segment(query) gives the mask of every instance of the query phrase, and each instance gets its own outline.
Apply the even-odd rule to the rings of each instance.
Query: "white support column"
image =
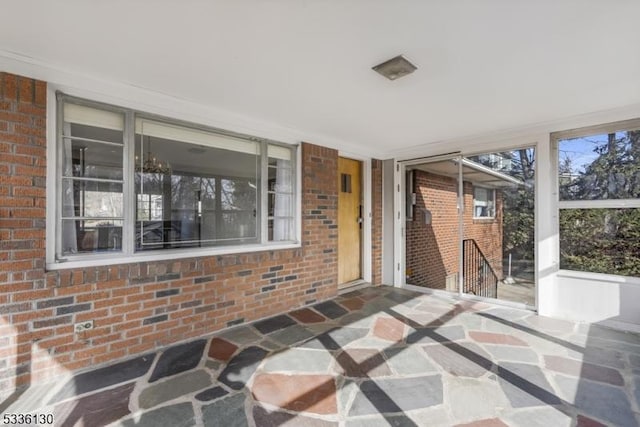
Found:
[[[557,160],[554,148],[551,145],[549,133],[539,135],[536,139],[538,141],[536,157],[537,168],[536,199],[535,203],[536,209],[536,257],[537,286],[536,305],[539,314],[550,316],[557,312],[557,302],[558,294],[556,286],[556,276],[559,256],[558,251],[559,244],[557,229]]]

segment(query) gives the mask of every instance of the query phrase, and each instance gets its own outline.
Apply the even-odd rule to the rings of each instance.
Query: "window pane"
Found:
[[[83,138],[118,143],[122,144],[123,140],[124,118],[124,114],[70,103],[65,103],[63,110],[63,118],[64,122],[63,135],[69,137]]]
[[[291,241],[295,239],[294,224],[293,218],[281,217],[278,217],[268,220],[268,235],[270,241]]]
[[[283,158],[269,158],[268,179],[269,179],[268,186],[269,193],[268,202],[269,227],[268,234],[269,241],[285,241],[294,240],[295,236],[294,225],[291,218],[294,214],[293,177],[293,173],[291,169],[291,161]],[[270,156],[275,152],[270,145],[269,150]],[[276,148],[283,150],[280,146]],[[282,154],[287,154],[286,150]]]
[[[123,196],[122,192],[123,186],[119,183],[74,180],[65,177],[63,180],[62,216],[65,217],[118,218],[123,217]]]
[[[62,220],[62,251],[64,255],[70,255],[78,253],[87,253],[107,251],[120,251],[122,248],[122,232],[123,220],[97,220]]]
[[[560,200],[590,200],[613,199],[630,199],[640,197],[640,140],[640,131],[623,131],[562,140],[558,141]]]
[[[629,276],[640,276],[640,209],[561,209],[559,218],[560,226],[560,267],[564,269]]]
[[[123,150],[121,146],[117,146],[88,141],[65,139],[63,153],[63,176],[102,178],[118,180],[122,180],[123,176]]]
[[[257,217],[260,162],[257,148],[253,149],[256,154],[199,145],[145,135],[136,135],[136,188],[137,198],[136,221],[136,246],[137,250],[168,248],[211,246],[251,241],[255,242],[258,238],[258,221]],[[242,147],[246,150],[248,142]]]
[[[466,158],[463,167],[463,178],[474,183],[474,216],[492,219],[481,221],[469,221],[465,215],[463,245],[463,292],[478,295],[491,296],[502,300],[535,305],[535,182],[536,154],[534,146],[517,150],[489,153]],[[465,204],[468,184],[465,183]]]

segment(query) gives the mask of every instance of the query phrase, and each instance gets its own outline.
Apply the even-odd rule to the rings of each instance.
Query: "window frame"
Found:
[[[560,216],[561,210],[580,209],[623,209],[627,208],[640,209],[640,199],[610,199],[560,200],[560,181],[559,172],[560,168],[559,149],[559,144],[561,140],[625,131],[640,130],[640,118],[637,118],[560,131],[550,133],[550,137],[553,171],[553,182],[555,209],[555,229],[557,237],[557,259],[558,271],[562,274],[569,276],[584,277],[610,277],[615,280],[620,279],[627,281],[634,277],[621,275],[614,272],[604,273],[560,268],[560,256],[561,252],[560,241]]]
[[[55,116],[55,131],[50,134],[53,140],[48,145],[49,166],[55,178],[53,188],[49,194],[56,205],[47,207],[54,212],[47,215],[48,220],[47,227],[53,228],[53,233],[47,234],[55,238],[53,244],[48,244],[47,269],[71,268],[88,266],[122,264],[136,262],[251,252],[273,249],[297,248],[301,246],[301,175],[299,166],[301,154],[299,144],[291,144],[234,132],[129,108],[69,95],[57,90],[52,105]],[[208,133],[219,136],[249,141],[258,144],[260,151],[258,155],[260,167],[259,171],[260,185],[256,208],[258,230],[255,242],[194,248],[190,247],[136,251],[135,235],[137,199],[135,185],[135,144],[136,120],[153,120],[165,124]],[[122,250],[62,255],[62,225],[63,191],[62,178],[64,166],[64,146],[63,141],[64,121],[63,106],[66,102],[119,114],[123,114],[124,123],[123,132],[123,213]],[[293,239],[284,241],[268,241],[268,149],[269,145],[288,149],[291,154]],[[179,141],[186,144],[190,142]]]
[[[487,187],[480,185],[472,184],[472,216],[473,220],[492,220],[496,218],[496,189]],[[476,189],[482,189],[488,191],[492,195],[493,207],[491,215],[483,216],[476,216]],[[486,201],[489,203],[489,200]]]

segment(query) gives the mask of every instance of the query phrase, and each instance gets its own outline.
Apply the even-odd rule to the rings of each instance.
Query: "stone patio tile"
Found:
[[[451,427],[453,424],[451,417],[447,409],[445,409],[445,405],[438,405],[438,406],[422,409],[415,410],[410,412],[410,416],[418,427],[424,426],[435,427]]]
[[[440,375],[407,378],[395,378],[367,380],[362,383],[348,414],[354,416],[381,413],[400,413],[411,410],[425,408],[443,403],[443,391],[442,380]]]
[[[191,403],[187,402],[169,406],[161,407],[152,411],[145,412],[140,415],[134,415],[134,417],[118,423],[114,426],[131,427],[156,427],[161,426],[186,427],[195,426],[195,414]]]
[[[407,307],[414,307],[418,305],[422,302],[419,298],[420,294],[412,292],[408,293],[401,292],[397,290],[395,290],[385,295],[385,298],[395,303],[401,304]]]
[[[582,415],[578,415],[576,422],[576,427],[606,427],[606,425],[590,418],[586,417]]]
[[[584,363],[576,360],[550,355],[544,356],[545,368],[568,375],[621,386],[624,385],[624,380],[620,372],[612,368],[605,367],[588,363]]]
[[[354,328],[370,328],[373,324],[376,319],[376,315],[369,315],[365,313],[361,312],[354,312],[346,315],[339,319],[338,323],[341,325]]]
[[[607,366],[618,369],[625,369],[625,358],[624,354],[618,351],[610,349],[603,349],[588,347],[581,351],[568,350],[567,354],[570,358],[585,362],[593,363],[594,364]]]
[[[148,382],[153,382],[165,377],[174,375],[195,368],[199,363],[202,358],[203,353],[207,340],[201,339],[191,342],[171,347],[162,352],[151,376]]]
[[[304,324],[324,322],[326,318],[313,310],[306,308],[301,309],[292,311],[292,312],[287,313],[299,322]]]
[[[471,339],[475,341],[480,343],[495,344],[503,345],[520,346],[528,346],[528,344],[522,340],[512,335],[477,331],[469,331],[468,333]]]
[[[81,373],[74,376],[66,382],[64,386],[50,399],[49,404],[53,404],[71,397],[94,391],[120,383],[126,382],[142,376],[149,370],[155,357],[155,353],[150,353],[133,359],[118,363],[88,372]]]
[[[492,308],[492,305],[477,301],[457,301],[454,305],[457,310],[474,312],[486,310]]]
[[[409,375],[434,373],[436,370],[435,366],[426,358],[424,352],[414,347],[406,347],[402,348],[395,348],[389,349],[384,352],[388,364],[394,372],[400,375]]]
[[[490,353],[494,360],[501,361],[506,361],[530,363],[536,364],[539,362],[539,358],[538,354],[529,348],[495,345],[484,345],[483,347]]]
[[[343,377],[336,377],[337,395],[339,411],[339,414],[346,414],[352,402],[353,396],[358,392],[359,388],[358,384],[355,380]]]
[[[315,418],[278,411],[269,411],[257,405],[253,409],[253,416],[256,426],[263,427],[292,427],[296,426],[313,427],[338,427],[338,423]]]
[[[254,380],[252,388],[253,395],[256,400],[265,403],[284,409],[301,412],[306,412],[324,415],[337,414],[336,387],[334,377],[327,375],[293,375],[271,374],[258,374]]]
[[[474,312],[464,312],[457,315],[446,322],[447,325],[459,325],[463,326],[469,330],[484,330],[484,325],[483,318]]]
[[[359,310],[364,306],[365,302],[363,299],[357,297],[354,297],[350,298],[339,301],[340,304],[348,309],[348,310],[353,311]]]
[[[261,347],[267,350],[273,351],[277,351],[282,350],[288,347],[288,345],[281,343],[281,342],[270,339],[265,339],[257,343],[257,346]]]
[[[406,342],[410,344],[418,343],[422,344],[443,343],[450,341],[456,341],[465,339],[465,331],[463,327],[459,325],[453,326],[443,326],[435,328],[422,328],[416,329],[410,328],[407,335]]]
[[[388,426],[397,427],[416,427],[416,423],[411,418],[406,415],[377,415],[379,416],[374,416],[351,418],[347,419],[345,426],[348,427],[390,427]]]
[[[638,421],[634,416],[630,403],[625,393],[621,388],[593,382],[587,380],[583,380],[557,375],[555,381],[564,397],[579,410],[586,415],[615,425],[626,426],[636,426]]]
[[[386,340],[396,342],[402,341],[404,337],[405,323],[397,319],[393,318],[383,317],[379,317],[375,322],[373,329],[373,334],[377,337]]]
[[[336,372],[347,377],[368,377],[387,376],[391,375],[391,371],[387,365],[385,360],[381,353],[376,350],[366,349],[349,349],[340,353],[336,358]]]
[[[389,312],[396,303],[385,298],[377,298],[367,302],[360,311],[361,312],[370,315],[377,315],[377,314]]]
[[[561,400],[556,396],[555,392],[538,366],[526,364],[507,362],[503,362],[498,367],[498,379],[503,391],[514,408],[519,408],[537,406],[548,404],[553,405],[560,404]]]
[[[244,326],[236,327],[228,331],[222,333],[218,335],[218,336],[234,343],[241,347],[247,345],[255,343],[261,340],[263,337],[251,327],[247,325]]]
[[[286,315],[279,315],[277,316],[271,317],[264,320],[258,321],[252,324],[253,327],[263,334],[269,334],[276,331],[281,330],[287,327],[297,324],[295,320],[290,317]]]
[[[444,322],[439,319],[436,315],[428,313],[422,312],[411,311],[402,315],[407,319],[407,324],[411,326],[418,327],[418,325],[422,327],[428,327],[433,328],[438,327],[444,325]]]
[[[457,424],[453,427],[510,427],[498,418],[487,418],[489,419],[484,419],[462,424]]]
[[[205,427],[245,427],[249,426],[245,410],[245,394],[238,393],[233,395],[220,399],[209,405],[202,407],[202,415]]]
[[[59,404],[54,408],[53,413],[56,426],[68,426],[83,425],[100,426],[109,424],[118,420],[130,414],[129,405],[129,399],[136,383],[132,382],[112,389],[98,392],[84,397]]]
[[[348,313],[346,309],[342,307],[335,302],[331,300],[323,302],[313,305],[313,308],[326,317],[331,319],[335,319],[340,317]]]
[[[513,321],[521,319],[530,315],[531,313],[530,311],[526,310],[513,309],[504,307],[497,307],[482,311],[482,315],[485,317],[492,318],[496,318],[508,321]]]
[[[453,377],[445,378],[445,402],[450,402],[450,409],[454,419],[460,422],[466,422],[486,418],[493,418],[496,414],[496,408],[501,408],[508,407],[508,402],[502,391],[497,383],[493,381]]]
[[[349,344],[346,348],[359,348],[374,349],[382,351],[391,347],[396,347],[400,345],[405,345],[402,343],[393,343],[389,341],[378,338],[374,336],[367,336]]]
[[[575,329],[575,323],[569,321],[542,316],[534,314],[525,318],[525,323],[536,329],[557,334],[565,334],[572,333]]]
[[[630,354],[629,357],[631,366],[634,368],[640,369],[640,354]]]
[[[199,390],[209,387],[212,383],[210,375],[204,370],[197,370],[175,377],[171,378],[166,381],[151,385],[144,389],[140,394],[138,400],[140,408],[145,409],[151,408],[160,404],[174,399],[184,395],[190,394]]]
[[[287,346],[289,346],[312,337],[315,335],[313,333],[303,326],[299,325],[294,325],[286,328],[273,333],[269,337],[271,339],[276,341]]]
[[[427,355],[438,364],[447,372],[455,376],[469,377],[476,378],[484,375],[493,368],[491,356],[481,349],[477,344],[469,342],[459,342],[442,345],[434,345],[424,346],[423,348]]]
[[[442,318],[447,319],[452,317],[455,313],[455,308],[451,304],[447,304],[439,302],[430,301],[428,302],[422,302],[418,305],[412,308],[416,310],[420,311],[434,315],[438,318]]]
[[[225,362],[229,360],[233,354],[237,351],[238,347],[234,344],[222,338],[215,337],[211,339],[208,355],[210,357]]]
[[[211,401],[226,395],[228,394],[228,391],[219,386],[217,386],[205,390],[195,395],[195,399],[202,402]]]
[[[616,330],[601,326],[597,325],[591,325],[587,334],[590,340],[595,338],[605,340],[631,344],[635,346],[640,346],[640,335],[628,332]]]
[[[356,340],[363,338],[369,331],[366,329],[344,327],[335,328],[319,335],[303,343],[298,345],[298,347],[316,349],[338,350]]]
[[[235,390],[239,390],[244,387],[256,370],[258,366],[268,353],[260,347],[253,346],[245,349],[232,358],[219,376],[217,380]]]
[[[567,411],[566,407],[561,406],[557,407],[545,407],[528,409],[526,410],[514,411],[504,415],[503,418],[510,424],[515,426],[530,427],[568,427],[572,426],[572,417],[570,413],[568,414],[562,411]]]
[[[328,351],[291,348],[275,354],[270,355],[265,362],[263,369],[268,372],[292,372],[315,373],[327,373],[331,364],[334,360],[332,355]]]

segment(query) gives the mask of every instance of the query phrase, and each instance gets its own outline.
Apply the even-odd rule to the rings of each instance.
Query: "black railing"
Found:
[[[463,275],[464,279],[463,288],[463,293],[471,294],[484,297],[497,298],[498,277],[474,239],[465,239],[463,242]]]

